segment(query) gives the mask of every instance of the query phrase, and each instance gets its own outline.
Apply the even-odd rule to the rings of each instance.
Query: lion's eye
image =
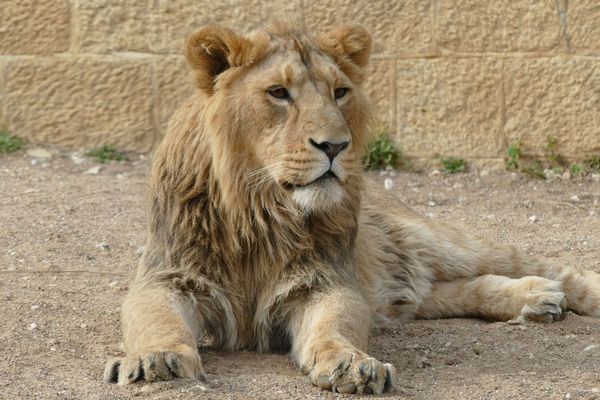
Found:
[[[344,97],[349,93],[350,89],[346,87],[339,87],[334,90],[334,96],[336,100],[338,100]]]
[[[267,91],[269,95],[277,99],[287,100],[291,99],[291,97],[289,93],[285,87],[280,86],[276,86],[271,88]]]

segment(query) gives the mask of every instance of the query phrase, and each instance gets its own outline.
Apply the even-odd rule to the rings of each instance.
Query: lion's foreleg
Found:
[[[124,338],[123,342],[126,357],[109,360],[104,375],[106,381],[127,384],[142,380],[150,381],[157,380],[167,380],[180,377],[203,379],[204,374],[197,346],[199,320],[192,304],[164,287],[158,286],[132,290],[128,295],[122,307],[122,325]]]
[[[292,356],[304,372],[308,374],[315,385],[341,393],[381,393],[393,384],[394,376],[394,368],[389,364],[384,364],[365,354],[370,326],[371,311],[360,293],[350,289],[340,288],[313,295],[304,303],[295,305],[289,328],[292,339]]]

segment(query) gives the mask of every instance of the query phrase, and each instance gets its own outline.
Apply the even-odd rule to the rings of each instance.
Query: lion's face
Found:
[[[258,32],[251,36],[242,38],[228,31],[218,30],[220,42],[232,41],[231,35],[239,42],[228,47],[242,47],[245,54],[227,55],[227,64],[205,91],[210,95],[207,114],[214,110],[213,121],[227,125],[213,134],[227,137],[230,154],[219,154],[215,156],[244,159],[245,173],[240,183],[247,190],[255,190],[266,185],[276,186],[305,211],[326,210],[340,204],[347,194],[347,186],[359,171],[360,155],[363,149],[367,111],[366,102],[360,88],[359,64],[343,66],[353,62],[349,54],[339,54],[340,49],[327,46],[327,39],[341,41],[344,36],[321,39],[285,32],[279,36],[271,32]],[[231,59],[244,56],[254,58],[251,63],[244,63],[239,67],[233,67]],[[360,50],[370,51],[370,40],[367,35],[360,45]],[[207,51],[206,42],[194,45]],[[222,137],[215,137],[215,142],[223,144]],[[346,30],[345,37],[355,33]]]

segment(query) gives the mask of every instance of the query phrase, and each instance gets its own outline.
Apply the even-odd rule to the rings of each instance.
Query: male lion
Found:
[[[561,319],[567,306],[577,313],[600,315],[600,274],[549,266],[509,247],[479,239],[454,227],[422,218],[390,196],[363,175],[360,161],[367,141],[370,106],[361,88],[371,49],[371,39],[366,30],[358,26],[341,27],[317,36],[291,25],[275,24],[245,36],[217,27],[203,27],[189,39],[186,54],[200,91],[174,115],[167,135],[155,156],[151,185],[151,206],[147,247],[122,309],[125,357],[108,361],[104,376],[107,381],[123,384],[183,377],[205,379],[197,342],[209,336],[219,348],[267,350],[286,348],[304,373],[319,387],[341,393],[381,393],[395,384],[394,368],[366,354],[369,331],[402,318],[433,318],[467,316],[518,323],[527,320],[549,322]]]

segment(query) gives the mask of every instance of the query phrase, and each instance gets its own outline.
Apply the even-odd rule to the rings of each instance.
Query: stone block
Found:
[[[509,143],[521,141],[526,149],[542,156],[549,136],[557,139],[560,153],[568,157],[581,159],[587,154],[600,151],[600,60],[582,57],[555,57],[548,59],[528,59],[507,61],[505,68],[506,112],[506,136]]]
[[[168,123],[175,110],[183,104],[195,91],[199,90],[192,78],[189,67],[183,56],[170,56],[157,59],[155,63],[155,83],[157,87],[156,112],[159,133],[158,134],[161,138],[166,134]]]
[[[379,121],[384,123],[391,131],[395,126],[394,94],[394,75],[395,61],[384,59],[372,59],[368,67],[367,78],[363,85],[364,89],[374,106],[375,117]]]
[[[79,19],[77,37],[78,46],[82,52],[102,53],[117,52],[138,52],[183,54],[184,43],[188,36],[203,25],[216,24],[244,33],[262,26],[270,18],[300,16],[300,0],[270,2],[257,0],[216,0],[208,2],[200,2],[192,0],[162,0],[150,2],[138,0],[86,0],[79,3],[77,14]]]
[[[529,51],[547,51],[559,47],[561,43],[561,29],[556,0],[544,0],[532,2],[525,0],[502,1],[460,0],[446,0],[436,2],[435,10],[436,28],[436,38],[439,45],[450,50],[460,52],[506,52]]]
[[[70,9],[68,0],[46,0],[42,1],[26,0],[2,0],[0,7],[0,54],[11,55],[40,54],[48,54],[68,51],[70,42]]]
[[[74,148],[89,148],[104,144],[111,144],[122,150],[150,151],[155,141],[155,131],[152,120],[153,92],[151,59],[95,58],[41,58],[37,59],[19,59],[8,62],[5,77],[5,119],[11,133],[35,142],[51,143]]]
[[[430,54],[434,53],[433,27],[432,20],[432,0],[401,0],[397,1],[379,0],[368,1],[364,0],[326,0],[305,2],[304,13],[305,22],[309,28],[325,31],[332,26],[352,23],[361,23],[372,33],[374,40],[374,52],[399,55]]]
[[[591,51],[597,54],[600,50],[600,8],[597,0],[577,0],[568,3],[568,8],[566,12],[566,17],[568,24],[568,33],[570,42],[571,50],[576,51]]]
[[[499,156],[502,146],[502,94],[501,62],[495,59],[467,59],[406,60],[397,62],[396,76],[397,128],[397,141],[407,156],[433,158],[452,156],[466,158],[494,158]]]

